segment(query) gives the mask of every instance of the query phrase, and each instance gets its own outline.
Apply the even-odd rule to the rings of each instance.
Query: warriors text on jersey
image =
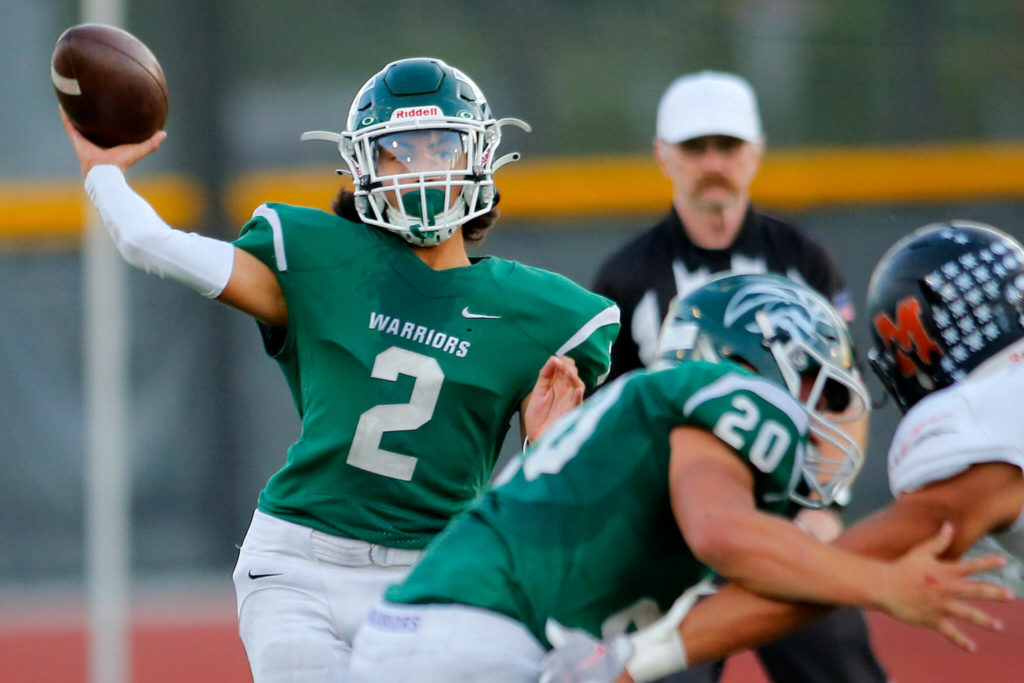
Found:
[[[928,395],[912,407],[901,421],[894,436],[888,456],[889,481],[893,495],[897,496],[958,475],[973,465],[988,462],[1005,462],[1024,469],[1024,425],[1020,417],[1020,398],[1024,391],[1024,352],[1009,349],[981,366],[965,379],[946,388]],[[998,544],[1020,560],[1024,560],[1024,513],[1007,532],[992,536]]]
[[[677,426],[695,426],[712,432],[733,448],[754,473],[756,505],[765,511],[781,513],[789,507],[789,494],[799,477],[807,441],[808,417],[803,408],[780,386],[731,363],[714,364],[695,360],[667,370],[631,372],[603,389],[556,424],[525,456],[501,475],[499,484],[437,537],[407,581],[388,590],[386,600],[399,603],[459,603],[491,610],[519,620],[543,643],[546,618],[605,637],[655,620],[682,592],[711,572],[690,553],[679,531],[669,501],[670,432]]]
[[[557,275],[496,258],[483,258],[467,267],[436,271],[426,266],[398,236],[317,210],[274,204],[259,207],[235,244],[273,268],[287,300],[288,330],[264,330],[266,345],[283,370],[302,421],[302,435],[289,450],[287,462],[260,493],[259,508],[269,514],[332,534],[395,547],[420,548],[485,488],[512,416],[531,390],[541,366],[552,354],[567,354],[576,361],[582,380],[593,387],[608,370],[610,346],[618,329],[618,312],[612,303]]]

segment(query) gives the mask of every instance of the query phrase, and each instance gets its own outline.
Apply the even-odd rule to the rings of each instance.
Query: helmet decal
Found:
[[[823,322],[827,324],[828,316],[822,303],[808,291],[803,291],[799,289],[770,281],[757,280],[741,287],[728,303],[723,318],[724,324],[729,327],[752,311],[759,310],[766,316],[775,330],[784,330],[793,339],[804,342],[808,341],[821,332]],[[760,330],[756,322],[748,320],[746,327],[747,331],[758,334]]]
[[[1004,295],[1000,283],[1008,274],[1020,269],[1024,263],[1000,241],[979,249],[962,254],[956,259],[945,263],[926,276],[925,283],[937,293],[942,301],[932,304],[932,315],[943,341],[949,349],[949,359],[944,359],[945,369],[957,379],[965,375],[957,367],[1002,333],[994,318],[992,304]],[[942,236],[959,244],[969,244],[965,235],[947,229]],[[1012,289],[1018,277],[1008,285],[1006,294],[1012,299]]]
[[[868,289],[868,309],[874,346],[868,357],[874,370],[902,410],[906,410],[927,395],[963,379],[976,368],[1024,336],[1024,248],[1011,237],[987,224],[957,220],[924,226],[894,243],[875,267]]]
[[[391,116],[391,120],[400,120],[414,118],[443,117],[444,113],[440,107],[432,105],[424,106],[400,108],[395,109]]]
[[[927,333],[921,320],[921,304],[916,298],[908,297],[898,302],[895,322],[884,312],[878,313],[873,321],[875,331],[884,344],[894,350],[900,370],[905,378],[915,374],[915,363],[911,356],[916,355],[919,364],[926,367],[932,365],[942,354],[941,348]]]

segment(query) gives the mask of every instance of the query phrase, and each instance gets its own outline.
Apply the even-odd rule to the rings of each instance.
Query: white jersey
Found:
[[[964,380],[924,398],[909,411],[899,424],[888,454],[888,471],[890,488],[894,497],[952,477],[967,470],[971,465],[988,462],[1005,462],[1024,469],[1024,421],[1021,417],[1021,401],[1024,396],[1024,354],[1012,353],[994,359]],[[1024,515],[1020,515],[1008,532],[992,536],[1000,546],[1019,560],[1024,560]]]

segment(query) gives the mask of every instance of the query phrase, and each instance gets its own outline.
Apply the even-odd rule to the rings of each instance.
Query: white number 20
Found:
[[[760,416],[758,408],[747,396],[737,395],[732,399],[732,406],[739,412],[728,412],[721,415],[712,432],[735,449],[740,450],[746,445],[749,434],[759,424]],[[790,444],[792,438],[782,425],[772,420],[763,420],[758,428],[753,442],[748,451],[751,462],[760,470],[767,473],[773,471],[779,464]]]
[[[346,463],[355,467],[380,475],[405,481],[411,480],[418,458],[386,450],[379,446],[384,432],[416,430],[431,419],[444,381],[444,374],[436,359],[396,347],[392,347],[377,355],[371,374],[373,378],[396,382],[400,373],[415,378],[410,398],[407,403],[378,405],[366,411],[360,416]]]

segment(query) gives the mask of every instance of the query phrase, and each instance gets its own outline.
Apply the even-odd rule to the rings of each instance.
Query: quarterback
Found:
[[[355,681],[537,681],[546,648],[566,638],[566,628],[610,640],[591,662],[612,651],[629,665],[629,673],[646,681],[673,669],[683,654],[674,629],[647,628],[664,613],[681,615],[701,583],[715,571],[757,593],[783,599],[871,607],[911,622],[935,626],[952,594],[960,590],[965,568],[932,558],[945,539],[939,536],[892,564],[854,555],[817,542],[783,517],[793,505],[827,505],[854,480],[862,461],[856,442],[835,425],[835,418],[858,419],[867,409],[866,391],[853,373],[852,345],[845,324],[827,301],[811,289],[777,275],[736,275],[719,278],[674,301],[659,338],[660,366],[623,375],[552,426],[522,459],[503,471],[496,486],[436,538],[408,579],[388,591],[356,635],[351,672]],[[639,627],[635,637],[620,635]]]
[[[417,58],[393,62],[371,77],[354,97],[343,133],[314,131],[302,137],[335,142],[355,187],[340,191],[331,212],[270,202],[258,207],[233,244],[174,230],[127,184],[123,172],[161,144],[163,131],[141,144],[102,149],[89,143],[63,118],[85,178],[85,187],[122,255],[131,265],[178,281],[256,318],[268,353],[281,366],[302,424],[301,436],[289,449],[286,462],[262,491],[234,573],[240,630],[255,682],[345,680],[352,636],[385,587],[405,576],[429,540],[486,487],[512,417],[519,412],[524,434],[535,439],[557,415],[582,400],[584,385],[595,387],[609,370],[609,348],[618,330],[618,308],[557,274],[496,258],[469,258],[466,245],[480,240],[497,216],[493,172],[519,155],[496,156],[504,125],[529,126],[515,119],[495,119],[480,89],[462,72],[437,59]]]

